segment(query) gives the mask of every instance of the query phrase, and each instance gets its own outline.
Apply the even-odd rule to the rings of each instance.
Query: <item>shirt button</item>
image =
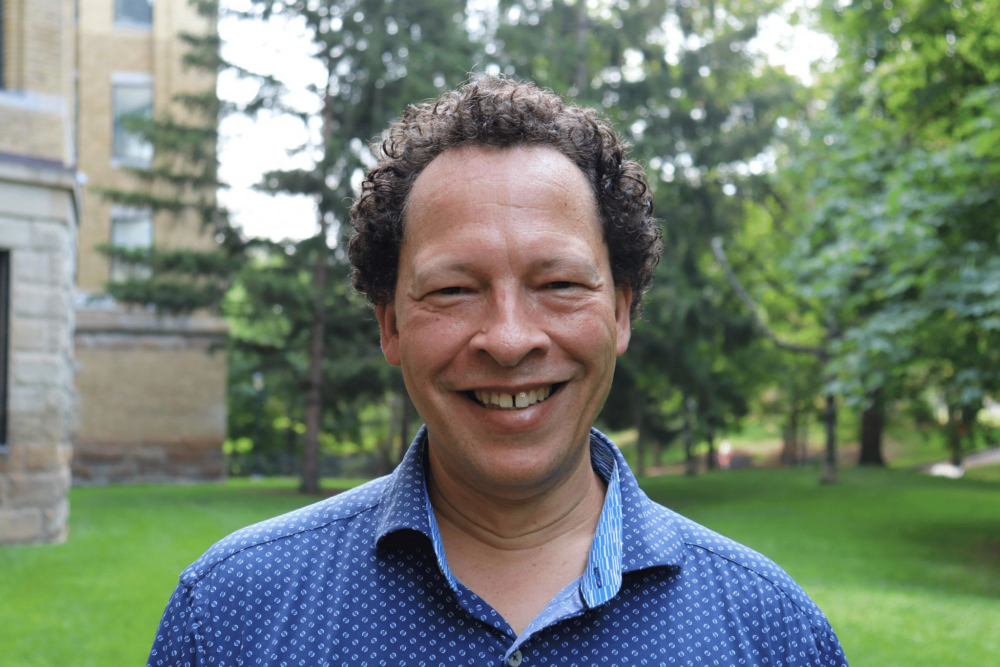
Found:
[[[521,652],[517,649],[510,657],[507,662],[509,667],[519,667],[522,662],[522,656]]]

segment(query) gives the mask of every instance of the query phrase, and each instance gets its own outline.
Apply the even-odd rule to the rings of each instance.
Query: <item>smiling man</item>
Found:
[[[660,251],[660,233],[643,171],[601,117],[531,85],[485,76],[430,103],[412,107],[387,132],[352,213],[355,232],[350,249],[355,285],[375,305],[386,360],[401,367],[407,388],[425,423],[395,473],[318,504],[237,532],[216,545],[183,573],[152,648],[149,665],[508,665],[847,665],[827,618],[786,573],[766,558],[654,503],[641,491],[616,446],[592,427],[610,389],[616,360],[625,350]]]

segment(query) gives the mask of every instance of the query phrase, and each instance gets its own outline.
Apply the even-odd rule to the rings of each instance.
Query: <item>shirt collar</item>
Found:
[[[683,558],[684,546],[673,520],[659,505],[651,501],[639,487],[620,451],[605,434],[591,428],[590,448],[592,465],[608,484],[605,501],[595,534],[587,567],[581,582],[581,592],[587,605],[593,608],[613,598],[620,590],[623,573],[664,566],[679,567]],[[427,434],[425,426],[420,429],[386,487],[375,517],[375,542],[380,545],[390,534],[406,530],[418,531],[428,537],[435,551],[442,574],[454,585],[427,492],[425,471]]]

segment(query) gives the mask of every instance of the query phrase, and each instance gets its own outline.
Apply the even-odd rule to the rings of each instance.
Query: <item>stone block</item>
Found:
[[[68,464],[71,454],[65,450],[72,450],[68,445],[28,445],[23,447],[24,457],[24,468],[29,471],[33,471],[65,468]]]
[[[11,249],[18,250],[24,248],[29,248],[32,244],[31,223],[27,220],[0,216],[0,247],[7,249]]]
[[[70,484],[70,474],[68,470],[63,470],[52,472],[14,472],[9,475],[8,503],[11,507],[44,507],[53,506],[65,500]]]
[[[51,251],[68,254],[71,248],[71,232],[65,223],[37,222],[32,227],[32,245],[36,250]]]
[[[51,412],[41,411],[34,411],[30,412],[14,412],[10,414],[8,435],[10,444],[20,446],[41,446],[54,448],[66,439],[67,433],[67,426],[61,418]]]
[[[0,473],[8,473],[22,470],[24,466],[24,448],[9,439],[8,445],[0,452]]]
[[[62,258],[61,253],[51,252],[41,252],[33,250],[14,252],[12,259],[13,269],[13,280],[19,282],[58,286],[63,284]]]
[[[41,510],[37,508],[0,508],[0,544],[31,542],[41,540],[43,536],[43,518]]]
[[[47,508],[42,511],[44,526],[44,532],[46,540],[52,542],[60,542],[66,539],[69,510],[69,504],[67,500],[63,500],[56,505],[52,507]]]
[[[57,321],[50,323],[50,326],[60,326],[60,322],[67,322],[70,315],[70,301],[65,291],[51,286],[33,285],[22,283],[14,283],[11,297],[13,316],[45,318]]]
[[[14,354],[12,360],[12,367],[14,383],[24,385],[33,385],[64,386],[69,382],[71,377],[68,359],[54,354]]]
[[[47,352],[52,353],[69,351],[70,327],[69,322],[61,322],[52,320],[26,317],[13,317],[11,324],[11,351]]]
[[[11,388],[9,409],[11,414],[24,413],[34,414],[43,413],[50,415],[61,415],[64,401],[59,390],[53,387],[30,386],[24,385],[15,385]]]

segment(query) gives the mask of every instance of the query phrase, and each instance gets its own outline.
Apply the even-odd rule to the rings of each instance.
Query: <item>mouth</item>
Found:
[[[466,396],[484,408],[498,410],[515,410],[524,409],[548,399],[563,386],[566,382],[560,382],[555,384],[543,385],[511,393],[481,389],[471,390],[463,392]]]

